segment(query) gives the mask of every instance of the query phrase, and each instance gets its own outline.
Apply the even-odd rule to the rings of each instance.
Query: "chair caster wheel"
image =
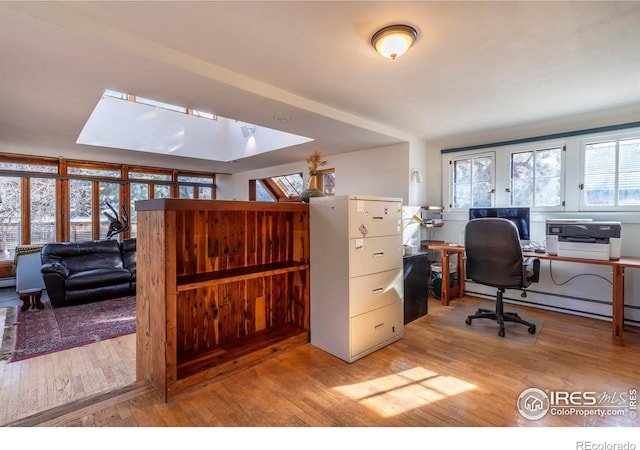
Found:
[[[505,335],[505,330],[501,329],[500,329],[498,333],[498,334],[500,337],[504,337]]]
[[[467,318],[465,321],[465,322],[467,325],[471,325],[472,321],[471,319]]]
[[[529,327],[528,330],[530,334],[535,334],[536,330],[536,326],[534,325],[533,325]]]

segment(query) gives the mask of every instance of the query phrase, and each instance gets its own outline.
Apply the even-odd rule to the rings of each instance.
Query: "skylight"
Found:
[[[199,117],[206,118],[212,120],[217,120],[217,116],[213,114],[172,104],[134,95],[108,89],[106,89],[103,95],[124,100],[126,100],[138,103],[161,108],[185,114],[190,114]]]
[[[106,90],[103,94],[80,134],[76,143],[81,144],[204,159],[224,162],[228,162],[312,141],[314,139],[223,117],[208,112],[112,90]],[[254,130],[250,136],[246,136],[242,131],[243,126]]]

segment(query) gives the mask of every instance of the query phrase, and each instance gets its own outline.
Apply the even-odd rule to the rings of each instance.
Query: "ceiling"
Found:
[[[0,7],[0,140],[4,143],[62,148],[73,146],[105,89],[114,89],[312,138],[312,142],[227,163],[202,160],[204,169],[230,173],[302,160],[312,150],[319,149],[326,155],[379,147],[413,139],[444,143],[473,143],[492,130],[512,129],[551,120],[559,127],[573,115],[623,110],[640,112],[640,2],[584,2],[328,1],[324,2],[244,1],[169,1],[1,2]],[[378,28],[395,23],[407,23],[419,30],[418,42],[405,55],[392,62],[374,53],[369,39]]]

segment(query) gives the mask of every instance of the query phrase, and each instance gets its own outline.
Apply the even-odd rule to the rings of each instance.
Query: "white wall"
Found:
[[[396,197],[402,198],[404,204],[408,201],[419,201],[418,193],[410,194],[410,185],[415,183],[410,181],[410,166],[409,143],[403,143],[384,147],[327,156],[323,158],[327,160],[326,168],[334,168],[336,177],[336,195],[354,194]],[[232,175],[217,177],[217,199],[227,199],[248,200],[248,190],[249,180],[302,172],[306,184],[308,177],[308,169],[304,160],[307,155],[301,155],[300,162],[243,172]],[[424,158],[424,152],[415,159]]]

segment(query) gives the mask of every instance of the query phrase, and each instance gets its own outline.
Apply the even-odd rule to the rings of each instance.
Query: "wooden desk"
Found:
[[[449,305],[449,299],[453,297],[462,297],[464,294],[464,282],[465,278],[464,261],[464,247],[460,246],[451,246],[447,243],[428,243],[427,248],[431,250],[437,250],[441,252],[442,276],[441,301],[444,306]],[[457,256],[457,284],[450,288],[449,274],[450,256]]]
[[[599,260],[576,258],[563,257],[555,255],[543,254],[532,252],[525,252],[524,257],[535,257],[546,260],[610,266],[612,267],[612,334],[613,344],[619,346],[623,346],[624,314],[624,272],[625,268],[640,268],[640,258],[624,256],[617,260]]]
[[[610,266],[612,270],[612,337],[613,345],[623,346],[624,316],[624,268],[640,268],[640,257],[623,256],[617,260],[600,260],[565,257],[544,253],[524,252],[523,257],[534,257],[544,260],[589,264]],[[459,246],[450,246],[446,243],[428,243],[427,248],[441,251],[442,269],[442,305],[448,305],[450,296],[464,296],[464,264],[463,260],[464,248]],[[458,285],[449,289],[449,271],[444,269],[449,267],[450,256],[457,253],[458,259]]]

